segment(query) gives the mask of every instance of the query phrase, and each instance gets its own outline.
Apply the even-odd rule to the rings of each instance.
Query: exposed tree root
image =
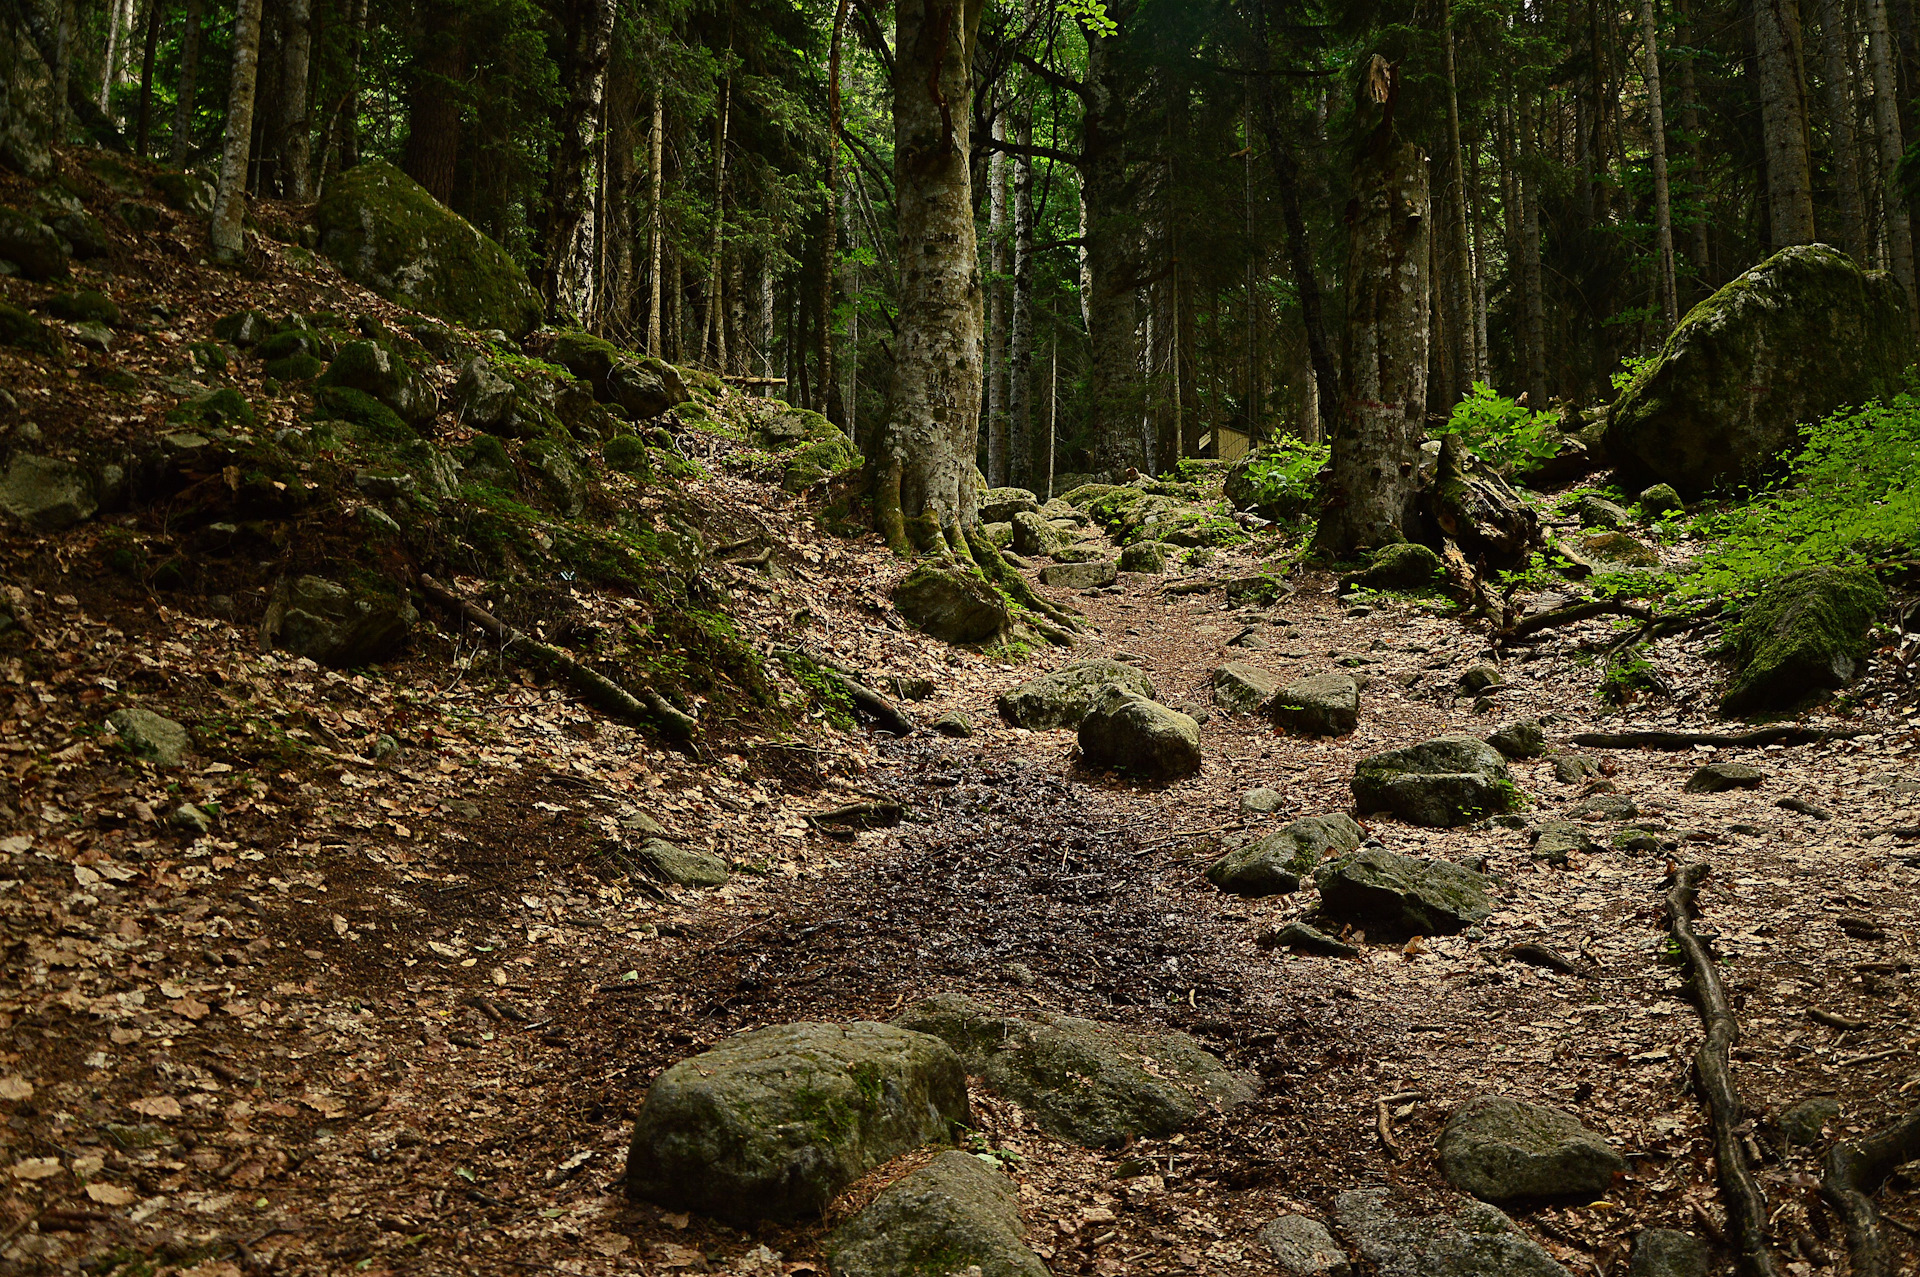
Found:
[[[883,730],[902,737],[909,735],[917,728],[913,718],[868,684],[855,672],[815,652],[800,648],[775,648],[771,655],[777,656],[794,655],[813,665],[820,673],[845,691],[857,711]]]
[[[1885,1222],[1870,1197],[1898,1165],[1920,1157],[1920,1112],[1913,1113],[1891,1126],[1858,1141],[1836,1143],[1826,1158],[1820,1193],[1843,1219],[1847,1235],[1853,1277],[1889,1277],[1894,1270],[1880,1225]]]
[[[672,738],[683,743],[691,741],[697,731],[697,721],[672,705],[651,688],[643,688],[638,697],[558,648],[535,639],[501,621],[424,572],[416,578],[423,592],[442,606],[491,635],[499,642],[503,656],[514,655],[525,663],[544,667],[564,678],[586,702],[611,715],[658,726]]]
[[[1693,1061],[1694,1084],[1708,1107],[1718,1174],[1730,1224],[1730,1242],[1739,1254],[1741,1270],[1750,1277],[1774,1277],[1776,1269],[1766,1245],[1767,1215],[1765,1200],[1748,1164],[1748,1154],[1738,1130],[1742,1120],[1740,1098],[1733,1082],[1729,1054],[1740,1030],[1714,959],[1693,926],[1698,888],[1711,872],[1711,865],[1695,862],[1676,872],[1666,898],[1670,931],[1681,949],[1706,1027],[1706,1035]]]
[[[1772,727],[1737,733],[1722,733],[1671,731],[1640,731],[1621,733],[1580,733],[1571,738],[1576,745],[1601,748],[1629,748],[1686,749],[1696,745],[1747,747],[1775,744],[1788,745],[1818,744],[1828,740],[1845,740],[1869,734],[1861,730],[1819,730],[1796,727]]]
[[[1512,623],[1500,637],[1501,642],[1511,642],[1548,629],[1606,615],[1622,615],[1641,620],[1651,619],[1651,613],[1646,608],[1613,600],[1591,600],[1522,618]]]
[[[1010,565],[1000,551],[977,528],[967,529],[966,539],[974,561],[990,581],[1018,604],[1045,620],[1029,620],[1036,630],[1057,646],[1072,646],[1072,634],[1083,629],[1077,614],[1040,596],[1020,573]]]

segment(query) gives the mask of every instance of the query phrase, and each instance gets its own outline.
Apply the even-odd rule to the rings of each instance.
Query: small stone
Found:
[[[1626,1162],[1608,1142],[1582,1125],[1574,1115],[1546,1106],[1495,1095],[1482,1095],[1461,1106],[1448,1121],[1439,1138],[1439,1155],[1449,1182],[1484,1201],[1602,1194],[1608,1190],[1615,1174],[1626,1169]]]
[[[1253,650],[1268,650],[1273,646],[1258,626],[1247,626],[1229,640],[1227,646]]]
[[[1008,487],[988,489],[983,495],[980,504],[980,516],[983,522],[1011,522],[1017,513],[1040,511],[1040,505],[1036,494],[1028,490]]]
[[[1834,816],[1831,811],[1801,799],[1793,797],[1788,797],[1777,800],[1775,807],[1794,812],[1819,821],[1831,820]]]
[[[1204,725],[1211,720],[1211,709],[1206,705],[1192,700],[1183,699],[1173,701],[1168,705],[1169,709],[1192,718],[1198,724]]]
[[[716,887],[725,885],[731,877],[725,862],[715,856],[696,850],[678,846],[659,838],[651,838],[637,848],[635,854],[654,870],[658,877],[677,886],[690,887]]]
[[[1255,942],[1262,949],[1285,948],[1321,956],[1348,958],[1357,957],[1362,950],[1303,922],[1295,921],[1263,931]]]
[[[1301,679],[1282,687],[1267,703],[1267,712],[1276,724],[1295,734],[1306,736],[1335,736],[1349,734],[1357,727],[1359,688],[1354,678],[1344,674],[1324,674]]]
[[[119,709],[109,716],[108,721],[130,752],[139,758],[163,767],[172,767],[180,764],[191,743],[187,729],[178,722],[143,708],[135,706]]]
[[[836,1277],[894,1277],[922,1273],[979,1273],[987,1277],[1047,1277],[1049,1270],[1023,1240],[1026,1230],[1020,1211],[1017,1185],[985,1159],[950,1149],[927,1165],[897,1180],[829,1238],[826,1247]]]
[[[1487,737],[1487,741],[1507,759],[1514,760],[1540,757],[1545,753],[1546,742],[1544,729],[1538,719],[1526,719],[1502,726]]]
[[[1630,513],[1618,504],[1588,493],[1574,503],[1573,512],[1583,525],[1612,530],[1631,522]]]
[[[1554,758],[1554,775],[1556,780],[1563,784],[1576,784],[1601,775],[1598,761],[1590,756],[1580,755],[1564,755]]]
[[[1484,875],[1451,862],[1402,856],[1379,847],[1363,847],[1358,851],[1322,867],[1316,877],[1323,912],[1331,919],[1363,925],[1382,921],[1391,930],[1420,934],[1454,934],[1493,915]]]
[[[1329,853],[1351,852],[1360,846],[1364,831],[1344,813],[1328,816],[1303,818],[1223,855],[1205,872],[1206,879],[1227,892],[1247,897],[1262,897],[1296,891],[1303,876],[1312,871]]]
[[[1011,519],[1012,534],[1011,545],[1016,552],[1031,557],[1050,556],[1067,544],[1062,535],[1037,513],[1029,509],[1014,513]]]
[[[1626,821],[1635,819],[1641,814],[1637,803],[1629,797],[1608,793],[1595,793],[1577,805],[1570,814],[1579,819],[1593,818],[1611,821]]]
[[[1505,681],[1498,667],[1490,663],[1476,663],[1463,672],[1458,681],[1458,686],[1463,694],[1472,695],[1492,689],[1504,687]]]
[[[1229,713],[1250,714],[1258,712],[1279,688],[1279,681],[1269,672],[1247,662],[1234,661],[1220,667],[1212,673],[1212,702]]]
[[[1643,513],[1650,518],[1658,518],[1667,514],[1684,512],[1684,502],[1675,488],[1665,483],[1658,483],[1643,489],[1638,495],[1638,503]]]
[[[1180,548],[1166,542],[1146,541],[1128,545],[1122,551],[1118,563],[1119,571],[1153,574],[1165,574],[1175,560]]]
[[[1278,791],[1266,788],[1255,788],[1244,794],[1240,800],[1239,809],[1242,815],[1257,814],[1271,814],[1281,809],[1285,801],[1284,796]]]
[[[1661,840],[1657,833],[1639,828],[1626,828],[1615,832],[1612,838],[1612,844],[1616,849],[1627,852],[1643,854],[1658,851],[1661,845]]]
[[[100,508],[91,477],[81,467],[64,460],[20,452],[14,454],[0,482],[0,509],[30,526],[44,531],[60,531],[91,518]]]
[[[1051,587],[1086,590],[1113,585],[1117,580],[1117,567],[1114,562],[1102,560],[1077,563],[1058,563],[1042,568],[1040,574],[1042,584]]]
[[[1013,962],[1002,965],[999,970],[999,974],[1011,983],[1021,987],[1032,987],[1036,982],[1036,976],[1029,965],[1019,962]]]
[[[1707,1277],[1710,1270],[1710,1255],[1705,1243],[1688,1233],[1666,1229],[1646,1229],[1637,1234],[1633,1243],[1627,1277]]]
[[[972,725],[966,716],[956,711],[950,711],[936,718],[931,725],[935,731],[944,736],[955,738],[970,738],[973,734]]]
[[[1289,1277],[1349,1277],[1351,1267],[1346,1254],[1322,1223],[1307,1217],[1294,1215],[1281,1215],[1261,1229],[1259,1237],[1271,1252],[1282,1273]]]
[[[1709,764],[1698,768],[1684,786],[1686,793],[1717,793],[1740,789],[1757,789],[1764,781],[1764,774],[1751,766],[1730,762]]]
[[[1558,867],[1567,865],[1571,854],[1592,854],[1603,849],[1580,825],[1565,821],[1552,821],[1543,824],[1532,833],[1533,857]]]
[[[211,818],[200,808],[192,804],[182,804],[174,810],[170,818],[172,825],[195,836],[206,836],[211,830]]]
[[[1817,1096],[1799,1102],[1783,1111],[1777,1120],[1783,1137],[1791,1144],[1803,1147],[1814,1146],[1821,1142],[1826,1124],[1838,1118],[1840,1110],[1837,1098],[1830,1096]]]
[[[1662,562],[1658,551],[1629,535],[1618,531],[1609,531],[1586,536],[1578,542],[1580,555],[1603,568],[1616,571],[1658,569]]]

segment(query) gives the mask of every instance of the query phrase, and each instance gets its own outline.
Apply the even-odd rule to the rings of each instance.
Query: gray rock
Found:
[[[1010,520],[1012,527],[1012,547],[1017,553],[1028,556],[1050,556],[1065,545],[1065,538],[1036,512],[1023,510],[1014,514]]]
[[[1710,1270],[1708,1247],[1700,1240],[1687,1233],[1668,1229],[1648,1229],[1636,1234],[1633,1244],[1626,1277],[1707,1277]]]
[[[1126,546],[1121,552],[1118,565],[1120,571],[1154,574],[1165,574],[1173,564],[1181,548],[1167,542],[1157,541],[1143,541]]]
[[[1022,1241],[1026,1230],[1020,1214],[1016,1187],[1005,1174],[973,1155],[949,1149],[926,1166],[898,1180],[828,1239],[826,1249],[836,1277],[908,1277],[915,1274],[979,1273],[981,1277],[1047,1277],[1048,1269]]]
[[[1627,510],[1613,502],[1588,493],[1579,498],[1574,504],[1573,513],[1586,526],[1607,529],[1616,529],[1631,522],[1631,516]]]
[[[1253,650],[1269,650],[1273,645],[1261,630],[1256,626],[1247,626],[1229,640],[1227,646]]]
[[[1832,1096],[1817,1096],[1798,1102],[1780,1113],[1778,1123],[1782,1136],[1792,1145],[1810,1147],[1820,1143],[1826,1124],[1838,1118],[1840,1109],[1837,1099]]]
[[[1825,821],[1833,819],[1833,812],[1805,800],[1794,797],[1785,797],[1776,801],[1775,807],[1797,813],[1819,821]]]
[[[1012,522],[1015,514],[1023,512],[1038,512],[1041,508],[1037,495],[1029,490],[1008,487],[988,489],[983,495],[979,509],[982,522]]]
[[[1381,1277],[1572,1277],[1499,1209],[1474,1200],[1465,1203],[1450,1217],[1439,1214],[1417,1217],[1395,1214],[1391,1189],[1350,1190],[1337,1195],[1335,1206],[1337,1222]]]
[[[1600,569],[1612,571],[1655,569],[1661,566],[1662,561],[1657,550],[1623,532],[1609,531],[1582,537],[1578,543],[1579,555]]]
[[[0,208],[0,260],[11,263],[19,275],[29,280],[42,281],[67,278],[69,255],[58,234],[33,214],[8,208]]]
[[[1531,832],[1532,857],[1556,866],[1565,866],[1572,854],[1591,854],[1602,850],[1600,846],[1582,826],[1568,821],[1548,821]]]
[[[1347,1255],[1323,1224],[1308,1217],[1284,1214],[1262,1227],[1259,1237],[1269,1249],[1282,1273],[1289,1277],[1349,1277],[1351,1267]]]
[[[1611,841],[1614,848],[1621,851],[1636,853],[1645,853],[1660,850],[1661,838],[1657,833],[1639,828],[1625,828],[1615,832]]]
[[[1083,763],[1097,769],[1108,768],[1151,780],[1173,780],[1199,771],[1202,759],[1199,743],[1199,726],[1192,717],[1167,708],[1126,689],[1110,685],[1079,724],[1078,737]]]
[[[1638,494],[1638,503],[1643,513],[1650,518],[1658,518],[1666,514],[1684,512],[1684,502],[1675,488],[1665,483],[1658,483],[1647,487]]]
[[[950,711],[934,719],[930,726],[939,734],[952,738],[969,738],[975,733],[970,720],[964,715],[956,711]]]
[[[1458,685],[1462,693],[1470,695],[1505,686],[1505,681],[1498,666],[1485,662],[1472,665],[1462,673],[1458,681]]]
[[[1487,737],[1487,741],[1506,759],[1515,760],[1541,757],[1547,748],[1544,728],[1538,720],[1530,718],[1503,725]]]
[[[654,837],[650,838],[635,850],[635,855],[660,878],[675,885],[687,887],[718,887],[726,884],[731,877],[726,862],[715,856]]]
[[[321,664],[342,668],[379,662],[399,647],[417,614],[406,597],[354,590],[320,577],[304,576],[293,582],[284,595],[272,602],[264,629],[274,645]]]
[[[1625,821],[1635,819],[1641,814],[1637,803],[1629,797],[1608,793],[1601,793],[1590,796],[1574,807],[1571,814],[1578,818],[1594,818],[1615,821]]]
[[[1239,806],[1240,813],[1244,815],[1255,814],[1270,814],[1279,810],[1285,803],[1284,795],[1275,790],[1264,788],[1255,788],[1243,794]]]
[[[1215,705],[1230,713],[1255,714],[1278,690],[1279,682],[1271,673],[1249,663],[1235,661],[1217,668],[1212,675],[1212,698]]]
[[[1787,573],[1770,581],[1743,611],[1726,644],[1735,658],[1735,669],[1720,703],[1724,712],[1738,714],[1790,709],[1850,683],[1862,671],[1872,625],[1885,609],[1888,597],[1871,570],[1864,568],[1811,568]]]
[[[431,419],[439,410],[438,396],[431,383],[403,359],[381,344],[370,341],[355,341],[343,345],[317,383],[323,387],[339,387],[363,393],[382,403],[408,424],[417,425]]]
[[[1554,774],[1557,781],[1564,784],[1576,784],[1601,775],[1599,763],[1593,757],[1582,755],[1566,755],[1554,758]]]
[[[1151,700],[1155,690],[1148,676],[1135,667],[1118,660],[1096,659],[1077,663],[1020,685],[997,698],[997,708],[1005,720],[1013,726],[1035,729],[1077,727],[1108,687],[1123,687]]]
[[[133,706],[120,709],[109,716],[108,721],[130,752],[139,758],[163,767],[178,766],[191,746],[191,738],[186,728],[176,721],[141,707]]]
[[[169,821],[177,828],[195,837],[205,836],[210,833],[212,826],[211,820],[207,813],[194,804],[181,804],[170,814]]]
[[[1270,928],[1257,937],[1256,944],[1262,948],[1282,948],[1329,957],[1351,958],[1360,955],[1360,949],[1303,922],[1293,921],[1280,926]]]
[[[989,543],[1004,551],[1008,551],[1012,541],[1012,524],[1007,522],[993,522],[981,524],[981,533]]]
[[[518,393],[513,383],[494,371],[486,356],[475,356],[463,366],[452,392],[453,407],[463,423],[492,434],[511,434],[515,425]]]
[[[1495,1095],[1481,1095],[1458,1108],[1441,1132],[1438,1147],[1443,1169],[1452,1185],[1481,1199],[1494,1202],[1582,1194],[1592,1197],[1608,1191],[1614,1175],[1626,1169],[1626,1162],[1606,1140],[1583,1126],[1575,1116],[1551,1107]]]
[[[0,481],[0,509],[34,528],[49,531],[63,530],[91,518],[99,509],[92,479],[82,468],[67,461],[24,453],[16,453]]]
[[[941,1038],[958,1054],[969,1074],[981,1077],[991,1089],[1023,1106],[1044,1130],[1089,1147],[1118,1147],[1138,1138],[1161,1138],[1191,1123],[1206,1108],[1229,1109],[1253,1097],[1258,1089],[1248,1076],[1231,1071],[1185,1033],[1139,1033],[1074,1017],[1042,1014],[1031,1020],[1000,1015],[960,995],[940,995],[909,1008],[895,1023]]]
[[[1040,577],[1043,584],[1050,587],[1077,589],[1092,589],[1112,585],[1117,581],[1117,566],[1113,561],[1098,560],[1074,563],[1056,563],[1040,569]]]
[[[1363,925],[1382,922],[1392,931],[1422,934],[1454,934],[1491,916],[1494,907],[1487,893],[1487,879],[1480,873],[1448,861],[1405,857],[1378,847],[1366,847],[1321,867],[1316,876],[1323,914],[1335,920]]]
[[[957,644],[977,643],[991,639],[1002,633],[1012,621],[1004,598],[985,581],[957,568],[923,564],[908,574],[892,590],[891,599],[901,616],[910,624],[934,638]]]
[[[1358,762],[1352,786],[1358,812],[1387,811],[1411,823],[1433,827],[1453,827],[1516,808],[1521,798],[1499,753],[1483,741],[1467,736],[1445,736],[1406,748],[1368,756]]]
[[[675,371],[660,361],[623,358],[614,363],[605,376],[605,393],[607,402],[618,404],[636,421],[647,421],[660,416],[689,398]]]
[[[1346,735],[1357,727],[1359,688],[1352,676],[1341,674],[1323,674],[1300,679],[1281,688],[1267,703],[1267,712],[1276,724],[1295,734],[1306,736]]]
[[[1260,897],[1291,892],[1328,855],[1358,850],[1365,835],[1357,823],[1343,813],[1328,816],[1299,818],[1279,830],[1222,855],[1205,873],[1207,880],[1229,893],[1249,897]]]
[[[1697,769],[1685,784],[1685,793],[1717,793],[1740,789],[1754,789],[1761,785],[1765,777],[1758,769],[1741,763],[1726,762],[1707,764]]]
[[[635,1123],[625,1172],[629,1196],[737,1222],[817,1217],[846,1184],[910,1148],[950,1139],[954,1124],[972,1124],[965,1069],[952,1050],[937,1038],[889,1025],[864,1022],[842,1025],[801,1022],[750,1031],[675,1065],[655,1079]]]

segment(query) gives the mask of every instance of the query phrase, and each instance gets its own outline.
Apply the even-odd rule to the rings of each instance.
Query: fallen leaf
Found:
[[[15,1101],[29,1099],[34,1093],[34,1086],[21,1077],[11,1076],[0,1077],[0,1100],[10,1100]]]
[[[182,1109],[176,1098],[166,1095],[144,1097],[131,1102],[129,1107],[135,1111],[144,1115],[160,1118],[174,1118],[182,1115]]]
[[[86,1192],[87,1197],[97,1203],[110,1206],[122,1206],[131,1205],[137,1199],[137,1195],[129,1189],[118,1185],[101,1183],[87,1185]]]
[[[64,1167],[58,1157],[28,1158],[15,1163],[10,1169],[11,1177],[20,1180],[38,1180],[47,1178],[61,1173]]]

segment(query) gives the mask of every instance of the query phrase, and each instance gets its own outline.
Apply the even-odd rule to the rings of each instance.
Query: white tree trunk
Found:
[[[663,250],[663,220],[664,100],[657,85],[654,92],[650,144],[650,173],[651,195],[649,213],[649,303],[648,307],[647,352],[657,358],[665,356],[662,347],[662,318],[663,282],[661,277]]]
[[[1009,447],[1004,382],[1007,331],[1007,309],[1003,278],[1007,272],[1007,194],[1006,155],[996,149],[988,159],[989,209],[989,250],[990,278],[987,283],[987,344],[985,360],[988,479],[990,486],[1006,486],[1009,472]],[[995,140],[1005,140],[1005,115],[996,113],[992,127]]]

